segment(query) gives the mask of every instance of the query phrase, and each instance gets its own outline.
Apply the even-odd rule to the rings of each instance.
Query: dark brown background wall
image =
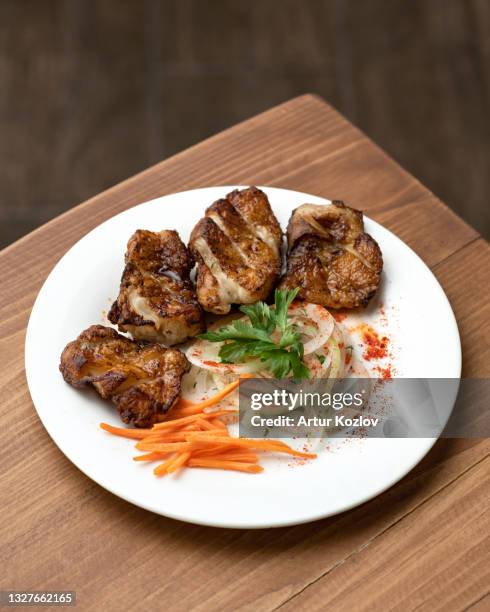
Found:
[[[490,237],[490,102],[490,2],[486,0],[93,0],[0,0],[0,243],[4,246],[57,214],[143,168],[249,116],[299,94],[312,91],[324,97],[375,140],[483,234]]]

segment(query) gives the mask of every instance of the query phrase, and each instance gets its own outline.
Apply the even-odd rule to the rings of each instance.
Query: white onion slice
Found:
[[[335,325],[335,320],[331,314],[323,307],[319,305],[308,303],[304,303],[297,306],[295,305],[290,308],[289,316],[293,323],[297,325],[300,332],[305,327],[304,318],[311,319],[317,328],[315,336],[304,344],[304,355],[311,354],[326,344],[334,331]],[[305,313],[306,317],[302,314]]]
[[[331,367],[328,376],[333,379],[339,379],[343,378],[346,372],[346,365],[345,361],[346,353],[345,340],[342,326],[336,323],[332,334],[328,342],[328,349],[332,356]]]
[[[258,360],[248,362],[239,364],[220,363],[219,353],[222,343],[218,342],[213,342],[199,339],[192,343],[185,353],[189,362],[198,367],[215,372],[223,374],[235,374],[237,375],[256,372],[263,368],[263,364]]]
[[[189,372],[184,375],[182,379],[182,397],[187,400],[192,401],[201,401],[207,397],[213,387],[209,372],[196,366],[192,366]]]

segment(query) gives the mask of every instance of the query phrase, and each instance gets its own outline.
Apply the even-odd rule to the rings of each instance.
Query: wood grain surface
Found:
[[[126,503],[91,482],[63,457],[38,421],[25,382],[23,347],[28,316],[37,292],[55,262],[86,232],[116,213],[151,198],[184,189],[221,184],[260,184],[290,188],[345,200],[397,233],[427,262],[443,286],[456,313],[463,345],[464,376],[490,376],[489,302],[485,297],[490,279],[490,250],[487,243],[416,180],[321,99],[304,95],[238,125],[163,162],[88,201],[11,245],[0,254],[3,279],[0,301],[0,344],[1,348],[0,393],[1,434],[0,455],[2,514],[0,529],[2,571],[0,579],[1,589],[75,589],[81,610],[272,610],[278,608],[308,610],[447,610],[488,609],[488,559],[489,443],[485,440],[441,440],[412,472],[381,496],[356,509],[328,519],[296,527],[257,531],[223,530],[190,525],[157,516]]]

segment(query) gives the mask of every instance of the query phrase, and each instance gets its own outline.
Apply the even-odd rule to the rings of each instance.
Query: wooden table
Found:
[[[425,260],[445,288],[459,323],[463,347],[464,376],[490,375],[489,308],[490,254],[487,243],[425,188],[322,100],[309,94],[286,103],[215,136],[97,196],[18,241],[0,254],[3,278],[0,307],[2,363],[0,382],[2,499],[0,588],[5,589],[75,589],[81,609],[140,610],[271,610],[282,606],[286,610],[489,609],[488,504],[488,440],[441,440],[407,477],[378,498],[342,515],[298,527],[256,531],[223,530],[190,525],[157,516],[122,501],[90,481],[59,453],[37,418],[26,386],[23,348],[26,325],[36,294],[53,265],[82,235],[112,215],[151,198],[180,190],[219,184],[259,184],[291,188],[345,201],[359,208],[397,234]]]

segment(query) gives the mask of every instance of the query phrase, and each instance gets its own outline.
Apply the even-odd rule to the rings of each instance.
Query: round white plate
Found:
[[[186,470],[176,477],[155,478],[150,466],[133,462],[133,442],[107,434],[98,427],[101,420],[120,426],[119,418],[110,403],[105,403],[92,392],[77,391],[64,382],[58,369],[60,355],[65,345],[91,324],[104,322],[105,313],[117,295],[127,240],[136,229],[177,229],[184,242],[208,205],[234,188],[222,186],[188,191],[161,197],[128,210],[105,222],[85,236],[66,253],[53,269],[40,291],[32,311],[27,331],[25,364],[30,393],[41,421],[58,447],[82,472],[109,491],[141,507],[169,517],[200,524],[224,527],[255,528],[297,524],[332,515],[361,504],[390,487],[416,465],[432,446],[435,439],[368,439],[334,443],[315,460],[301,465],[292,465],[289,459],[263,458],[264,472],[256,475],[210,470]],[[457,325],[447,298],[434,276],[418,256],[398,238],[378,224],[365,218],[366,229],[380,244],[385,259],[382,286],[374,302],[361,317],[376,326],[380,303],[393,315],[389,331],[396,345],[396,374],[403,377],[460,378],[461,350]],[[326,203],[323,199],[307,194],[276,188],[263,188],[283,228],[294,208],[303,203]]]

